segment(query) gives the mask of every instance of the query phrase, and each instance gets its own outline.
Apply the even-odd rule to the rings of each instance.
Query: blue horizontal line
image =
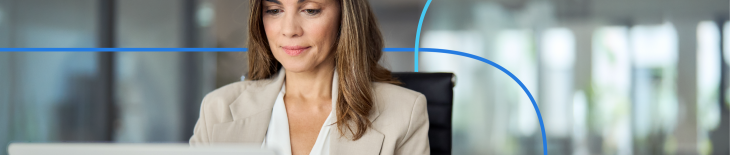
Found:
[[[245,52],[249,50],[246,48],[0,48],[0,52]],[[384,48],[384,52],[410,52],[414,51],[414,48]]]
[[[0,48],[0,52],[242,52],[247,50],[247,48]]]
[[[414,48],[384,48],[384,51],[387,52],[413,52],[414,50]],[[421,48],[419,49],[423,49],[425,48]]]

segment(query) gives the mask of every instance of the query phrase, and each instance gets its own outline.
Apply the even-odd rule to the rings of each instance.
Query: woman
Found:
[[[307,154],[351,154],[355,155],[394,154],[430,154],[428,135],[429,126],[425,97],[420,93],[394,85],[397,81],[391,77],[390,72],[377,63],[382,54],[383,41],[374,16],[366,0],[252,0],[249,25],[249,70],[247,80],[230,84],[211,92],[203,99],[200,116],[190,140],[191,145],[206,145],[212,143],[253,143],[274,149],[280,154],[302,155]]]

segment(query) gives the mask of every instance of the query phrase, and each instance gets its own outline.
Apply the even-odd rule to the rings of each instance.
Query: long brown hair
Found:
[[[345,131],[351,132],[354,140],[361,138],[367,130],[371,123],[368,117],[373,106],[372,82],[383,82],[396,84],[400,83],[392,77],[391,72],[377,63],[383,55],[384,42],[374,14],[371,9],[367,0],[340,0],[341,14],[340,26],[337,41],[333,52],[338,79],[337,106],[336,111],[337,119],[336,123],[341,135],[345,136]],[[274,57],[268,44],[262,20],[262,0],[250,0],[251,8],[249,24],[248,48],[249,64],[248,78],[252,80],[266,79],[275,74],[283,66]]]

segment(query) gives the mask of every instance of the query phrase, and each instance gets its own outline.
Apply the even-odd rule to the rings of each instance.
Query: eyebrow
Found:
[[[281,4],[282,3],[278,0],[266,0],[264,1],[272,2],[277,4]],[[298,0],[298,4],[299,3],[306,1],[307,0]]]

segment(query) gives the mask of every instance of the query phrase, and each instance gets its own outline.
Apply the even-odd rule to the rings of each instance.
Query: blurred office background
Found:
[[[683,154],[730,154],[730,85],[730,41],[729,2],[724,0],[433,0],[423,25],[421,47],[449,49],[473,54],[492,60],[514,73],[535,96],[544,120],[549,153],[579,155],[599,154],[614,155]],[[205,94],[228,83],[238,81],[247,69],[247,56],[242,52],[200,53],[162,52],[26,52],[1,52],[0,57],[0,155],[7,153],[7,145],[12,142],[108,142],[135,143],[186,142],[191,135],[202,98]],[[0,0],[0,47],[245,47],[248,0]],[[517,84],[500,71],[486,64],[468,58],[438,53],[421,53],[419,69],[423,72],[456,72],[453,154],[543,154],[540,126],[530,101]],[[426,0],[371,0],[388,47],[413,47],[419,16]],[[382,63],[395,72],[413,72],[413,53],[387,53]]]

